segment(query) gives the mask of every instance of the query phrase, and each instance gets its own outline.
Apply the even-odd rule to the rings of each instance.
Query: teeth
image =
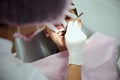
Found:
[[[57,34],[61,35],[59,36],[64,36],[66,32],[66,30],[62,31],[59,31]]]

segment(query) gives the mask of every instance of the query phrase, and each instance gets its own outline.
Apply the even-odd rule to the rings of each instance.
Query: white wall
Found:
[[[90,30],[90,32],[100,31],[104,33],[117,39],[118,43],[120,43],[120,0],[73,0],[73,1],[75,4],[77,8],[78,13],[83,12],[84,12],[83,16],[81,16],[82,21],[84,26],[88,29]]]

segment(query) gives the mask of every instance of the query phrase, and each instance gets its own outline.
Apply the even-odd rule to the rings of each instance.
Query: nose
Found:
[[[62,24],[58,24],[54,26],[59,30],[64,29],[63,25]]]
[[[63,24],[58,24],[54,26],[57,28],[58,32],[56,33],[65,33],[66,32],[66,28],[64,28]]]

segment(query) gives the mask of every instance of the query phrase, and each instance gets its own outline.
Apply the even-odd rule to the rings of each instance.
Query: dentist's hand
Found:
[[[69,52],[69,64],[82,65],[83,63],[83,47],[87,37],[86,36],[82,31],[81,28],[81,21],[80,23],[77,19],[76,21],[70,21],[68,24],[67,30],[65,36],[65,40],[67,48]]]

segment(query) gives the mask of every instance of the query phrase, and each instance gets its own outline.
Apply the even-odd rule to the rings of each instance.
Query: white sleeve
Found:
[[[32,67],[32,65],[30,65],[23,63],[19,60],[15,58],[15,57],[11,55],[11,56],[6,54],[4,55],[5,54],[0,54],[0,80],[48,80],[45,75],[41,72],[39,71],[41,70],[34,68],[36,67]]]
[[[40,72],[40,70],[32,66],[33,65],[26,64],[22,62],[18,59],[14,57],[10,51],[11,49],[12,43],[9,41],[2,38],[0,38],[0,80],[48,80],[42,72]]]

